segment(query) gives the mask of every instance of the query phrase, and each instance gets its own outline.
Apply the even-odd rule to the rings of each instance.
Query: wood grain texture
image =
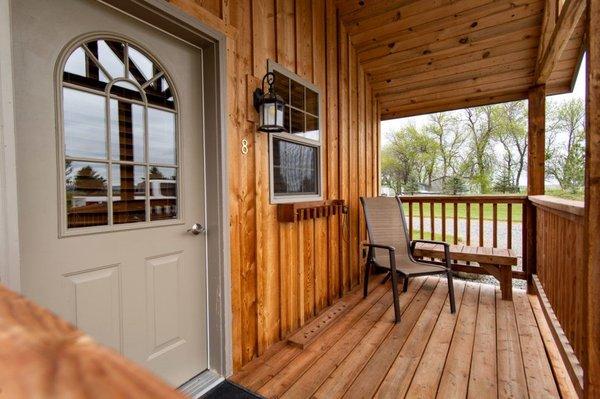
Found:
[[[586,124],[586,166],[585,183],[586,191],[585,196],[584,251],[584,269],[583,278],[587,284],[584,289],[585,299],[583,306],[585,317],[585,324],[587,338],[584,364],[586,375],[584,389],[586,399],[600,396],[600,329],[600,315],[598,311],[598,298],[600,298],[600,245],[598,238],[600,234],[600,89],[600,6],[597,1],[588,0],[587,5],[587,44],[588,48],[587,69]]]
[[[148,371],[121,356],[115,352],[96,343],[93,339],[47,310],[0,285],[0,377],[0,396],[8,398],[108,398],[127,397],[150,398],[184,398],[184,396]]]
[[[554,69],[560,58],[585,9],[586,0],[565,0],[551,35],[546,46],[544,46],[543,54],[539,62],[536,66],[535,79],[535,84],[544,84]]]
[[[228,36],[228,153],[231,250],[234,369],[238,369],[305,324],[361,281],[362,265],[359,260],[359,242],[366,232],[361,221],[358,194],[367,194],[369,187],[378,187],[378,173],[374,173],[378,161],[379,108],[369,80],[359,64],[356,50],[340,19],[335,3],[322,0],[242,0],[233,2],[224,0],[171,0],[182,10]],[[324,200],[344,199],[351,209],[349,215],[319,209],[319,217],[294,223],[280,223],[277,219],[277,206],[269,203],[268,136],[256,131],[253,107],[248,103],[253,87],[247,83],[255,82],[267,73],[267,59],[273,60],[316,85],[321,90],[323,179]],[[245,138],[249,143],[249,153],[240,154],[240,141]]]
[[[528,141],[528,154],[527,183],[528,181],[527,192],[530,195],[544,195],[545,171],[545,97],[546,95],[545,86],[541,85],[533,88],[529,91],[529,95],[528,110],[529,114]]]
[[[543,83],[547,83],[548,94],[569,92],[581,58],[584,39],[584,29],[579,6],[584,0],[572,0],[565,3],[562,18],[558,18],[557,2],[548,0],[523,0],[503,1],[481,0],[435,1],[420,0],[408,1],[370,1],[360,2],[337,0],[339,14],[358,52],[359,61],[370,76],[375,96],[381,101],[383,119],[408,116],[527,98],[527,90],[536,80],[536,65],[545,65]]]
[[[555,344],[549,335],[549,329],[535,296],[518,289],[515,302],[502,301],[496,288],[490,285],[455,280],[457,313],[451,314],[445,278],[419,277],[410,281],[408,291],[400,295],[402,314],[402,323],[395,324],[389,281],[384,287],[377,283],[365,300],[358,301],[324,333],[302,350],[289,344],[270,349],[264,363],[256,361],[243,368],[233,379],[247,386],[251,386],[267,398],[419,398],[448,397],[490,398],[507,397],[530,398],[573,398],[574,391]]]
[[[550,305],[578,358],[583,363],[586,349],[584,341],[585,329],[583,308],[585,287],[584,272],[585,268],[584,247],[584,218],[578,214],[578,209],[574,208],[576,213],[561,212],[555,208],[559,206],[565,209],[561,201],[557,201],[556,207],[551,208],[538,201],[534,203],[536,214],[536,256],[537,276],[542,286]]]

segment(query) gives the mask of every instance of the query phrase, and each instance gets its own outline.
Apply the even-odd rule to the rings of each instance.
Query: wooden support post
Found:
[[[532,88],[529,93],[528,116],[528,163],[527,172],[528,176],[527,195],[544,195],[545,159],[545,85],[540,85]],[[526,244],[523,250],[523,260],[524,270],[528,276],[528,291],[533,292],[533,287],[531,283],[531,275],[536,272],[536,253],[535,248],[536,226],[535,209],[527,201],[523,204],[524,224],[524,233],[526,233]]]
[[[545,151],[545,85],[540,85],[532,88],[529,92],[528,137],[528,166],[527,170],[528,176],[528,195],[544,195]]]
[[[583,360],[584,368],[584,398],[600,398],[600,331],[600,313],[598,309],[598,299],[600,295],[600,243],[598,238],[600,234],[600,3],[595,0],[587,0],[587,80],[586,111],[586,152],[584,241],[585,279],[587,283],[584,306],[584,321],[587,333],[586,346],[586,356]]]

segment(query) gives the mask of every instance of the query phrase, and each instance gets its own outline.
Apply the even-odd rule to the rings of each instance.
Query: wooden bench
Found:
[[[517,256],[513,249],[507,249],[458,245],[450,245],[450,258],[453,260],[467,262],[475,262],[489,274],[496,278],[499,281],[503,300],[512,300],[512,266],[517,265]],[[440,244],[418,243],[415,248],[414,256],[418,258],[427,258],[444,259],[444,247]],[[456,265],[458,271],[475,272],[477,268],[472,266],[467,268],[463,265]]]

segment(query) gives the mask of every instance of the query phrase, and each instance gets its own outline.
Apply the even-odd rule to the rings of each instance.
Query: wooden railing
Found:
[[[514,249],[521,258],[522,271],[513,271],[513,277],[526,279],[527,273],[527,250],[528,246],[527,233],[527,196],[518,195],[413,195],[399,197],[404,205],[404,209],[410,235],[412,239],[436,239],[456,244]]]
[[[581,390],[583,382],[583,373],[577,359],[584,359],[585,353],[584,303],[585,283],[583,235],[584,229],[584,203],[579,201],[572,201],[546,196],[530,196],[530,201],[535,206],[536,236],[536,270],[533,276],[533,282],[544,307],[545,313],[565,362],[570,367],[569,371],[574,382]]]
[[[184,399],[184,396],[152,374],[122,357],[115,352],[96,343],[89,337],[65,321],[21,296],[0,285],[0,398],[86,398],[91,397],[118,398],[173,398]]]

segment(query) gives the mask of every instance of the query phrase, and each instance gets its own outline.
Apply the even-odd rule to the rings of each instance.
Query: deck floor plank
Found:
[[[448,354],[440,383],[438,388],[437,397],[444,398],[463,398],[467,395],[470,367],[470,362],[465,362],[464,359],[471,359],[475,334],[475,330],[478,308],[478,301],[480,288],[480,284],[468,282],[466,287],[462,304],[457,323]]]
[[[350,310],[333,326],[327,330],[311,345],[307,348],[301,351],[293,360],[281,365],[278,373],[274,374],[259,389],[252,389],[257,392],[266,397],[277,397],[286,391],[303,373],[307,369],[318,360],[321,355],[325,352],[347,332],[357,322],[385,295],[390,292],[389,284],[376,286],[366,299],[358,303],[355,307]]]
[[[531,398],[560,398],[551,368],[546,358],[544,344],[526,293],[522,291],[515,292],[514,300],[515,312],[519,333],[523,355],[523,361],[529,393]]]
[[[527,387],[520,343],[514,310],[513,302],[502,299],[499,287],[496,292],[497,326],[497,347],[498,385],[498,398],[525,398],[529,397]]]
[[[395,325],[390,285],[373,284],[370,294],[364,300],[358,291],[346,296],[353,302],[349,311],[303,350],[286,342],[276,344],[233,376],[232,380],[270,398],[361,398],[382,397],[430,398],[439,397],[500,398],[555,397],[572,398],[576,394],[536,298],[516,289],[514,301],[503,301],[498,287],[455,279],[457,314],[450,314],[446,280],[437,276],[411,279],[407,293],[401,293],[402,321]]]
[[[528,295],[537,324],[553,371],[561,396],[565,399],[574,399],[579,397],[572,383],[567,369],[563,361],[559,350],[555,343],[554,338],[545,318],[540,301],[536,295]]]
[[[387,398],[404,397],[424,351],[434,327],[446,300],[448,290],[448,286],[445,280],[441,280],[410,334],[380,386],[375,398]]]
[[[345,357],[351,352],[361,339],[382,316],[390,307],[392,303],[392,297],[389,293],[381,298],[379,302],[372,307],[348,332],[330,347],[319,359],[316,366],[308,368],[286,391],[281,394],[281,398],[287,398],[308,397],[317,390],[319,386]],[[408,302],[413,298],[409,295],[404,298]],[[259,393],[269,393],[269,388],[265,391]]]
[[[250,362],[241,370],[232,376],[229,380],[246,387],[255,392],[280,371],[281,365],[285,365],[302,352],[300,348],[288,345],[285,340],[271,346],[265,353]],[[356,289],[355,291],[345,296],[345,300],[349,307],[352,307],[353,314],[360,311],[364,306],[355,306],[362,301],[362,289]],[[378,277],[371,280],[369,285],[371,300],[375,300],[386,293],[386,289],[380,285],[382,277]],[[346,314],[345,317],[352,317]]]
[[[379,385],[385,376],[408,337],[412,329],[429,300],[434,291],[439,279],[435,278],[429,278],[425,283],[415,298],[404,313],[401,322],[395,325],[375,353],[370,359],[344,395],[343,398],[359,398],[372,397],[378,389]]]
[[[473,399],[482,397],[489,398],[496,398],[498,394],[496,377],[497,373],[496,344],[496,320],[495,297],[495,288],[490,285],[482,285],[480,293],[475,336],[475,340],[473,348],[473,355],[471,361],[471,370],[467,397]]]
[[[361,370],[365,363],[377,349],[394,325],[394,313],[393,306],[390,306],[384,315],[369,331],[360,341],[356,346],[344,359],[340,361],[330,373],[326,374],[324,369],[319,363],[312,368],[319,371],[318,376],[313,374],[314,383],[321,384],[313,395],[316,398],[331,399],[341,397]],[[412,299],[424,282],[423,279],[409,281],[409,285],[408,296]],[[401,301],[401,310],[405,309],[409,301]],[[305,375],[311,375],[310,370]]]
[[[463,300],[465,285],[464,281],[456,280],[455,285],[456,309],[457,313],[453,314],[449,313],[449,302],[447,305],[448,311],[441,314],[438,320],[421,359],[407,393],[406,398],[414,399],[435,397],[439,383],[441,377],[456,324],[457,316],[460,312]]]

